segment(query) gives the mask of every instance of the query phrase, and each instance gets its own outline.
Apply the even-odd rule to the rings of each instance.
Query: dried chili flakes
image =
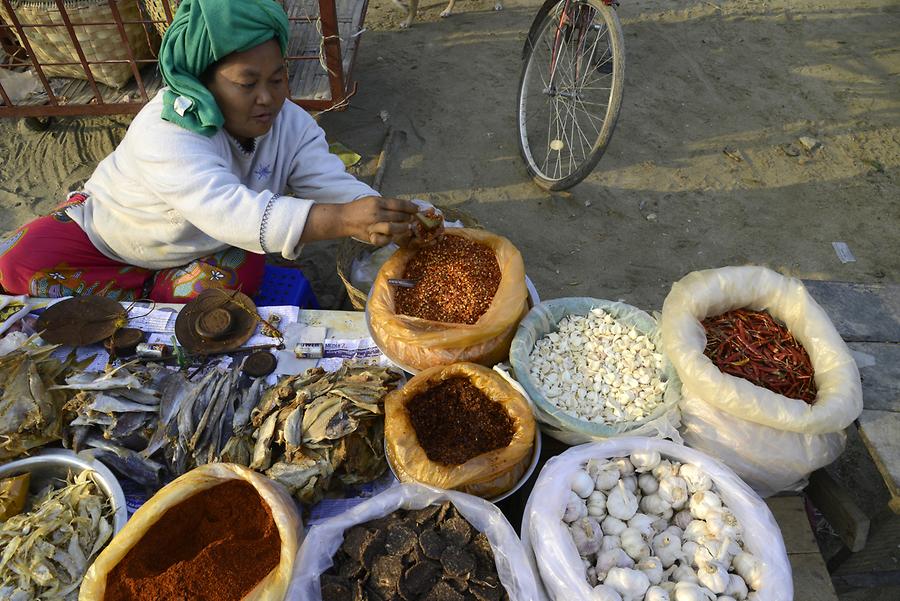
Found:
[[[813,404],[816,396],[814,373],[808,353],[786,328],[774,320],[769,313],[738,309],[703,320],[702,324],[706,330],[707,342],[704,353],[723,372],[749,381],[779,394]]]
[[[407,263],[403,277],[417,282],[413,288],[398,288],[395,293],[396,312],[401,314],[440,322],[474,324],[488,309],[500,284],[501,271],[494,251],[487,246],[455,235],[444,235],[433,244],[422,248]]]
[[[405,406],[419,443],[430,460],[445,465],[459,465],[478,455],[508,446],[512,440],[514,429],[513,421],[500,403],[492,400],[467,378],[455,377],[446,380],[410,399]]]

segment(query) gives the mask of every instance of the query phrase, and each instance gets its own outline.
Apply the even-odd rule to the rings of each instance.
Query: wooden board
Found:
[[[900,413],[865,409],[859,420],[859,428],[861,436],[882,476],[891,494],[892,498],[890,505],[895,513],[900,513]]]
[[[900,412],[900,344],[892,342],[858,342],[847,344],[856,354],[857,363],[861,365],[860,374],[862,381],[864,408],[868,409],[885,411]]]

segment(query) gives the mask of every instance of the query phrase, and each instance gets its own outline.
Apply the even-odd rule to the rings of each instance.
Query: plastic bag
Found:
[[[88,570],[82,583],[79,597],[80,601],[103,601],[105,593],[107,576],[135,544],[139,542],[150,527],[170,509],[197,493],[232,479],[245,480],[253,486],[270,508],[281,539],[281,556],[279,565],[262,580],[241,601],[282,601],[291,579],[294,563],[303,531],[302,523],[293,500],[281,486],[264,476],[246,468],[235,464],[215,463],[201,466],[181,476],[160,490],[138,510],[97,558]]]
[[[527,293],[523,261],[520,253],[506,238],[481,230],[459,228],[445,233],[486,245],[494,250],[501,270],[501,280],[497,291],[488,309],[475,324],[446,323],[395,314],[394,289],[387,283],[388,279],[402,278],[407,263],[416,252],[410,249],[400,249],[384,264],[378,274],[367,304],[367,310],[370,332],[376,343],[388,357],[405,368],[417,370],[464,361],[490,366],[506,358],[517,324],[527,310]]]
[[[545,588],[553,601],[591,601],[591,588],[584,575],[584,567],[570,534],[562,519],[566,506],[572,475],[590,459],[625,456],[637,451],[658,451],[662,457],[696,465],[706,472],[716,485],[720,497],[743,526],[745,548],[762,562],[763,576],[758,598],[767,601],[790,601],[794,598],[791,570],[780,530],[767,506],[758,495],[725,466],[714,459],[699,452],[668,441],[634,437],[624,437],[575,447],[549,460],[541,471],[526,505],[522,526],[522,540],[531,560],[536,562]]]
[[[476,497],[457,492],[437,489],[417,484],[400,484],[367,500],[343,513],[311,528],[297,557],[296,568],[287,599],[301,599],[305,601],[321,601],[320,577],[332,564],[332,558],[342,543],[344,531],[353,526],[385,516],[398,509],[418,509],[448,501],[452,502],[461,515],[475,528],[486,535],[493,551],[499,578],[512,601],[540,601],[539,585],[520,541],[501,511],[494,505]]]
[[[494,497],[508,490],[518,482],[531,462],[536,428],[528,401],[493,370],[472,363],[460,363],[430,368],[413,377],[404,387],[389,394],[385,399],[385,431],[386,451],[392,468],[400,481],[414,481],[445,489],[453,489],[486,498]],[[405,407],[412,398],[440,382],[454,377],[466,377],[490,398],[503,406],[513,421],[514,432],[512,440],[506,447],[478,455],[460,465],[448,466],[431,461],[419,443]]]
[[[715,454],[762,493],[766,495],[801,484],[811,471],[828,463],[841,453],[844,443],[843,430],[861,414],[862,394],[858,368],[848,348],[821,307],[814,301],[800,281],[761,267],[728,267],[691,273],[674,285],[664,303],[661,321],[663,345],[683,384],[683,397],[702,401],[718,411],[714,412],[694,402],[682,403],[685,442]],[[707,341],[701,319],[739,308],[767,311],[786,326],[810,355],[818,394],[813,405],[783,396],[745,380],[723,373],[703,353]],[[816,436],[825,436],[823,440],[812,440]]]
[[[568,315],[588,315],[593,308],[603,309],[619,322],[634,327],[649,338],[661,350],[657,321],[646,312],[624,303],[585,297],[572,297],[546,301],[534,307],[520,323],[510,349],[510,360],[516,379],[522,386],[533,404],[536,418],[542,425],[542,432],[570,445],[602,440],[615,436],[634,435],[668,437],[680,443],[681,439],[677,430],[679,419],[680,383],[672,366],[667,361],[661,379],[668,380],[663,402],[644,419],[611,424],[588,422],[568,414],[547,399],[530,373],[530,354],[538,340],[549,333],[557,331],[557,324]]]

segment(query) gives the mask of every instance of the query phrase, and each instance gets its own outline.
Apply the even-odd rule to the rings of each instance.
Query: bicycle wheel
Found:
[[[598,0],[571,0],[566,17],[562,15],[566,2],[561,0],[547,11],[540,23],[533,25],[526,46],[518,93],[518,111],[519,147],[528,169],[537,184],[548,190],[564,190],[582,181],[594,168],[604,152],[612,136],[622,100],[624,77],[624,43],[620,23],[614,9]]]

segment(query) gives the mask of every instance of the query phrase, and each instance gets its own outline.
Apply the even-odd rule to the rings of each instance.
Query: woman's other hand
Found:
[[[419,209],[415,203],[407,200],[375,196],[365,196],[343,205],[343,219],[346,235],[361,241],[377,245],[383,245],[394,242],[402,246],[406,245],[412,237],[411,225],[413,217]]]

